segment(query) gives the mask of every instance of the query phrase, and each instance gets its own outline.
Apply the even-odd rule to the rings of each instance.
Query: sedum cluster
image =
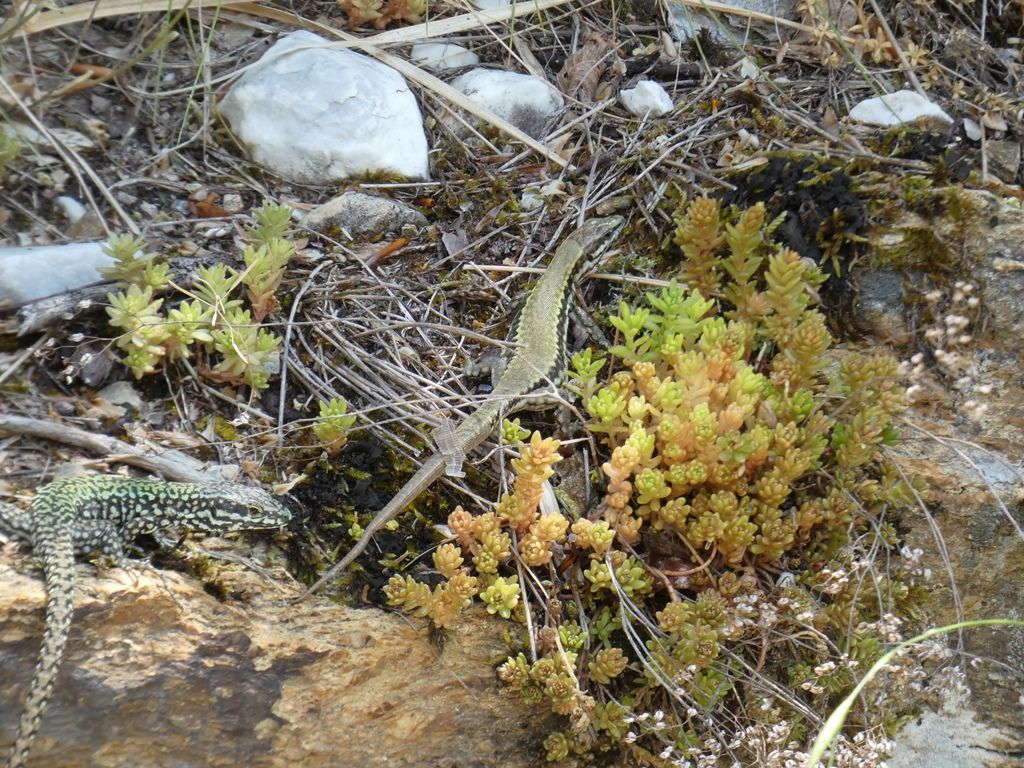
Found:
[[[815,289],[824,280],[819,269],[785,247],[766,254],[764,208],[760,204],[740,214],[735,224],[722,225],[717,202],[701,198],[677,217],[676,241],[689,257],[683,271],[706,288],[710,299],[676,284],[646,296],[646,305],[634,309],[624,301],[611,321],[621,340],[608,351],[621,367],[604,387],[595,388],[596,376],[606,362],[588,353],[574,357],[576,389],[583,393],[592,432],[602,435],[611,457],[602,467],[608,484],[601,515],[623,544],[636,544],[644,530],[677,534],[698,562],[733,567],[745,564],[773,566],[794,552],[806,560],[834,555],[858,501],[850,494],[863,479],[863,469],[879,465],[881,448],[895,441],[892,419],[904,409],[904,392],[897,384],[897,362],[888,356],[825,355],[833,342],[822,314],[814,308]],[[829,377],[821,376],[827,362],[834,366]],[[824,472],[834,480],[823,489]]]
[[[349,27],[353,28],[371,23],[378,29],[383,29],[393,22],[402,21],[411,24],[419,23],[429,8],[425,0],[339,0],[339,5],[344,9],[348,16]]]
[[[435,550],[433,557],[435,567],[445,580],[433,589],[409,576],[394,575],[384,588],[389,604],[419,617],[428,617],[436,627],[443,628],[451,624],[479,591],[479,580],[470,574],[467,568],[462,567],[464,561],[456,545],[446,544]],[[518,589],[516,589],[512,608],[518,601]],[[502,615],[507,618],[511,613],[502,609]]]
[[[200,370],[211,379],[263,389],[268,386],[270,376],[278,371],[281,338],[260,326],[264,318],[278,307],[275,295],[287,264],[296,251],[288,227],[290,209],[270,203],[255,211],[256,226],[247,233],[251,244],[243,251],[245,270],[239,273],[223,264],[200,268],[194,292],[175,289],[186,296],[164,314],[162,310],[165,299],[154,295],[171,287],[170,267],[155,254],[146,252],[143,240],[128,235],[112,236],[105,249],[115,263],[104,270],[104,276],[118,281],[122,290],[108,294],[110,325],[121,331],[114,344],[124,353],[124,361],[137,378],[156,371],[163,362],[190,358],[196,349],[206,358],[217,358],[217,362]],[[248,307],[232,295],[243,285],[247,288]]]
[[[336,456],[348,442],[348,435],[356,420],[356,414],[348,414],[348,402],[343,398],[332,398],[328,401],[319,401],[319,416],[311,428],[319,444],[323,446],[329,456]]]
[[[478,592],[487,612],[509,619],[519,607],[521,594],[517,576],[503,577],[498,575],[499,568],[512,557],[513,548],[527,566],[541,566],[551,562],[554,549],[566,540],[570,522],[558,511],[542,514],[539,510],[544,484],[554,474],[553,465],[560,460],[558,440],[542,437],[535,432],[511,463],[516,474],[512,491],[503,495],[495,511],[474,516],[459,506],[450,514],[448,523],[459,545],[443,545],[434,554],[435,566],[446,581],[432,590],[408,576],[394,575],[384,589],[390,605],[429,618],[438,627],[447,626]],[[480,579],[469,577],[467,570],[462,568],[464,554],[469,557]],[[509,424],[509,434],[519,434],[519,430]]]
[[[603,449],[603,498],[589,513],[574,521],[539,503],[558,457],[558,443],[535,434],[515,461],[515,485],[492,512],[474,515],[459,508],[448,520],[459,550],[448,571],[468,580],[471,566],[488,610],[525,624],[533,635],[497,669],[500,679],[531,701],[544,701],[572,725],[545,741],[549,760],[575,764],[761,764],[767,733],[799,761],[801,747],[818,725],[812,713],[827,711],[899,634],[894,629],[915,599],[912,581],[894,560],[875,570],[874,557],[899,545],[893,519],[915,493],[884,453],[896,440],[893,422],[905,407],[895,359],[835,349],[824,316],[815,308],[822,272],[789,249],[773,246],[764,207],[723,211],[715,201],[703,199],[679,206],[673,240],[685,259],[679,274],[692,288],[675,284],[620,307],[614,318],[615,342],[603,355],[590,349],[573,357],[569,386],[580,398]],[[855,727],[894,726],[885,691],[868,688]],[[427,606],[431,590],[395,576],[392,605]],[[519,577],[503,575],[516,558]]]

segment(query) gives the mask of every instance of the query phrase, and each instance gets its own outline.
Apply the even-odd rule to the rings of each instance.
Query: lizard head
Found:
[[[626,220],[620,215],[587,220],[572,236],[582,250],[584,255],[577,267],[578,275],[593,270],[603,258],[606,252],[612,245],[623,228]]]
[[[213,529],[224,531],[284,527],[291,519],[293,513],[276,498],[262,489],[228,483],[213,483],[193,486],[196,490],[188,501],[188,512]]]

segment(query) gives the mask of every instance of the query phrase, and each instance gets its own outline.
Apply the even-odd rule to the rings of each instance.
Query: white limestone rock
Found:
[[[87,210],[81,202],[71,196],[62,195],[53,199],[54,204],[64,215],[67,219],[69,224],[74,224],[82,219],[87,214]]]
[[[53,126],[47,129],[47,133],[41,132],[29,124],[12,121],[8,119],[0,125],[0,131],[4,132],[8,137],[14,137],[24,146],[37,148],[46,155],[52,154],[54,138],[64,147],[79,153],[88,153],[98,149],[95,140],[81,132],[71,129]],[[35,163],[40,164],[40,158],[31,158]],[[32,153],[25,153],[27,157]]]
[[[884,127],[890,127],[906,123],[911,123],[923,118],[937,121],[946,125],[952,124],[953,120],[940,107],[914,91],[901,90],[893,93],[867,99],[857,104],[849,113],[850,119],[866,124]]]
[[[777,37],[778,27],[764,22],[751,20],[742,14],[722,14],[706,13],[678,0],[667,0],[668,20],[673,37],[681,42],[685,42],[696,36],[702,30],[706,30],[715,41],[737,45],[748,43],[751,30],[757,31],[765,38]],[[795,20],[797,16],[795,0],[724,0],[724,4],[743,10],[748,10],[774,17]]]
[[[551,84],[534,76],[493,69],[477,68],[457,77],[451,82],[451,86],[464,94],[473,102],[486,108],[534,138],[543,136],[549,119],[564,107],[564,98]]]
[[[443,43],[424,43],[413,46],[410,52],[411,61],[423,67],[437,71],[442,71],[480,64],[478,55],[459,45]]]
[[[420,109],[406,81],[399,73],[367,56],[342,48],[307,47],[326,45],[329,41],[308,31],[298,31],[281,38],[232,88],[220,105],[220,111],[254,160],[284,179],[301,183],[326,184],[369,174],[391,174],[415,180],[429,178],[427,146]]]
[[[635,116],[642,117],[649,114],[656,117],[670,113],[674,107],[671,97],[660,84],[650,81],[644,80],[639,82],[631,89],[623,89],[619,95],[621,102],[628,111]]]
[[[986,143],[986,153],[988,157],[989,171],[995,174],[1009,184],[1013,184],[1018,174],[1022,156],[1022,149],[1020,141],[1007,139],[989,139]]]
[[[922,765],[936,768],[957,768],[1013,765],[1014,761],[1005,752],[1007,745],[1019,742],[1019,737],[1011,733],[1009,726],[975,710],[963,702],[953,704],[945,703],[941,712],[926,711],[900,731],[894,738],[892,756],[885,761],[892,768],[917,768]]]
[[[114,259],[103,252],[104,241],[37,246],[0,248],[0,305],[24,303],[87,285],[104,279],[98,269],[114,265]]]
[[[980,141],[981,135],[981,128],[979,123],[969,117],[965,117],[963,121],[963,127],[966,137],[973,142],[977,142]]]
[[[105,401],[111,405],[129,407],[141,411],[145,405],[141,396],[131,383],[126,381],[118,381],[107,385],[96,393],[96,397]]]
[[[322,234],[333,234],[333,229],[340,229],[349,237],[356,240],[391,232],[397,232],[410,225],[419,228],[426,226],[427,218],[416,209],[396,201],[355,191],[348,191],[310,211],[301,221],[305,227]]]

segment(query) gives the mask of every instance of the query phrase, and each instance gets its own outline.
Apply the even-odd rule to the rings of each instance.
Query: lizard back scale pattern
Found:
[[[124,550],[138,535],[174,525],[204,532],[223,532],[284,527],[291,518],[290,510],[265,491],[227,483],[193,484],[103,476],[86,476],[56,480],[40,489],[28,512],[0,502],[0,529],[31,542],[36,556],[42,560],[47,594],[46,623],[39,657],[9,759],[7,768],[23,768],[53,689],[67,641],[74,606],[75,555],[101,551],[123,565],[127,563]]]

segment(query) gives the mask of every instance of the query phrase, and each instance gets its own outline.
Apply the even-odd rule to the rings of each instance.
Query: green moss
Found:
[[[238,441],[241,437],[236,427],[227,419],[219,414],[212,415],[214,432],[220,440],[229,443]]]
[[[881,198],[872,206],[872,215],[879,222],[871,238],[871,266],[897,269],[907,273],[919,270],[942,284],[967,276],[974,265],[964,261],[969,255],[963,244],[971,228],[980,222],[980,210],[963,188],[955,185],[936,188],[926,177],[909,176],[893,183],[892,195],[898,196],[899,205],[894,206],[891,199]]]
[[[4,179],[8,165],[20,155],[22,147],[20,142],[12,130],[10,131],[2,124],[0,124],[0,182]]]
[[[418,463],[369,439],[351,439],[335,456],[316,449],[316,458],[302,470],[308,478],[291,493],[307,511],[303,526],[303,537],[293,536],[290,541],[289,560],[297,576],[311,582],[354,543],[379,508],[400,489],[405,482],[419,467]],[[406,564],[435,543],[433,527],[438,512],[445,513],[451,505],[441,486],[436,486],[411,503],[397,520],[393,521],[376,535],[373,553],[366,554],[357,561],[363,570],[349,568],[344,577],[348,582],[381,586],[383,575]],[[482,484],[478,468],[467,466],[467,482]],[[376,589],[367,594],[372,602],[383,603],[385,595]],[[421,449],[429,450],[430,442],[424,437]],[[415,448],[415,438],[409,441]]]

